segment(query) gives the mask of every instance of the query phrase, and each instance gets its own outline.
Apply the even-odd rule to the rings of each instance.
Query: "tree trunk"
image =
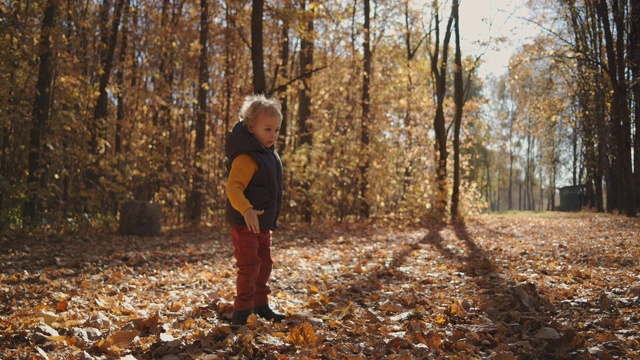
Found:
[[[636,205],[640,204],[640,2],[636,1],[630,1],[631,5],[629,18],[631,23],[631,29],[629,33],[629,58],[631,73],[635,81],[632,82],[632,90],[634,99],[634,103],[635,136],[633,148],[634,158],[634,184],[636,196]]]
[[[518,185],[519,196],[518,200],[519,204],[518,210],[522,211],[524,209],[523,205],[524,199],[522,192],[522,182],[519,182]]]
[[[94,111],[93,121],[94,120],[91,136],[91,149],[96,156],[99,152],[98,137],[104,138],[104,127],[102,123],[105,122],[108,115],[108,95],[106,89],[108,85],[111,74],[117,41],[122,11],[124,4],[124,0],[117,0],[113,22],[111,28],[110,34],[106,43],[107,51],[104,56],[102,66],[102,70],[99,82],[99,94]]]
[[[58,7],[57,0],[48,0],[44,13],[40,37],[39,60],[39,69],[36,87],[36,95],[33,104],[30,131],[30,144],[28,161],[27,194],[27,200],[24,205],[23,214],[25,218],[32,222],[38,212],[38,203],[40,187],[40,183],[44,176],[41,161],[41,139],[49,116],[51,105],[51,89],[55,63],[52,38],[56,20],[56,14]]]
[[[226,14],[225,45],[225,68],[224,72],[225,86],[225,94],[224,119],[224,131],[221,138],[226,141],[226,135],[229,131],[231,124],[231,111],[233,91],[235,76],[235,55],[232,55],[232,49],[233,45],[232,40],[231,15],[229,6],[225,8]]]
[[[166,136],[158,136],[157,140],[159,144],[158,148],[164,148],[164,159],[160,167],[161,173],[168,174],[173,174],[173,142],[175,139],[175,133],[172,120],[170,103],[172,104],[174,96],[173,83],[175,76],[174,58],[175,51],[171,44],[172,40],[170,38],[161,44],[161,57],[159,66],[159,70],[161,77],[158,81],[159,85],[159,94],[163,100],[159,108],[159,127],[162,133],[167,132]],[[172,32],[175,28],[174,24],[175,20],[175,12],[171,21],[169,15],[171,11],[171,1],[165,0],[163,2],[161,17],[161,27],[163,30],[168,29],[167,33],[171,36]],[[156,186],[159,188],[163,186],[162,174],[154,174]]]
[[[432,45],[432,50],[430,63],[431,67],[431,71],[434,78],[436,101],[436,111],[434,119],[436,164],[436,183],[437,189],[434,210],[435,208],[435,216],[437,221],[444,221],[447,204],[447,159],[448,155],[447,146],[447,137],[444,113],[444,101],[446,94],[448,51],[451,34],[451,29],[453,21],[453,14],[449,17],[443,42],[440,49],[440,41],[439,20],[437,1],[434,1],[435,5],[435,41]],[[442,51],[442,58],[439,62],[440,50]]]
[[[126,66],[128,39],[128,31],[124,20],[123,21],[122,38],[119,62],[120,62],[116,77],[117,91],[117,110],[115,130],[115,154],[122,154],[122,134],[123,124],[125,117],[125,106],[123,90],[124,88],[124,73]],[[129,6],[129,0],[125,0],[125,6],[123,18],[126,19]]]
[[[106,152],[105,146],[99,140],[106,141],[106,125],[108,114],[108,98],[107,89],[114,63],[114,58],[122,12],[124,5],[124,0],[117,0],[113,21],[108,36],[103,37],[103,43],[107,48],[107,50],[102,58],[102,68],[98,88],[98,96],[94,110],[93,119],[90,129],[91,135],[89,145],[89,149],[92,156],[92,161],[87,170],[86,180],[88,189],[91,190],[98,186],[99,180],[103,173],[101,166],[101,159],[105,156]],[[108,3],[105,3],[102,16],[105,26],[108,21]]]
[[[313,146],[313,141],[312,130],[310,121],[311,115],[311,75],[305,76],[313,67],[314,44],[313,38],[314,34],[313,12],[306,10],[306,0],[301,3],[303,12],[308,16],[305,26],[306,30],[302,36],[301,40],[299,72],[301,78],[302,86],[298,92],[299,105],[298,120],[298,125],[299,147],[306,148],[307,154],[307,161],[311,162],[311,156],[310,152]],[[302,205],[302,213],[303,221],[310,223],[312,219],[312,203],[310,191],[311,187],[310,174],[304,173],[302,187],[304,191]]]
[[[280,56],[281,66],[280,75],[285,83],[288,81],[289,75],[288,69],[290,53],[289,29],[290,31],[289,19],[282,19],[281,40],[282,42]],[[283,118],[282,120],[278,142],[278,150],[281,155],[286,151],[286,140],[288,132],[288,96],[286,91],[281,91],[279,98],[281,105],[281,111]]]
[[[312,135],[312,130],[310,126],[311,106],[311,74],[307,77],[303,76],[313,67],[313,54],[314,50],[313,35],[313,19],[311,14],[309,20],[305,23],[306,30],[301,39],[300,50],[300,62],[299,75],[301,78],[302,86],[298,92],[299,103],[298,122],[298,127],[299,145],[303,146],[306,145],[311,147],[313,142]],[[303,1],[303,10],[306,10],[306,1]]]
[[[631,217],[636,216],[635,191],[633,184],[633,178],[631,158],[631,134],[629,108],[627,98],[628,89],[626,84],[625,75],[624,53],[625,49],[624,42],[625,29],[623,24],[624,18],[624,12],[619,7],[618,0],[614,0],[612,8],[613,19],[616,26],[616,38],[614,39],[609,18],[608,6],[606,1],[600,1],[596,6],[603,28],[607,62],[605,70],[611,83],[613,102],[611,109],[611,120],[616,149],[615,153],[618,188],[617,200],[620,211]]]
[[[369,217],[370,213],[370,206],[366,197],[367,190],[369,186],[367,176],[369,166],[370,118],[370,96],[369,91],[371,75],[371,69],[372,55],[370,45],[370,29],[370,0],[364,0],[364,36],[363,48],[364,56],[362,96],[361,143],[360,156],[362,157],[359,168],[360,176],[360,189],[359,193],[360,203],[360,216],[365,219]]]
[[[460,192],[460,135],[464,101],[464,94],[462,70],[459,24],[459,4],[458,0],[453,0],[452,9],[452,14],[454,18],[455,49],[454,95],[455,108],[454,121],[453,158],[454,162],[453,187],[451,205],[451,215],[453,220],[458,220],[460,216],[459,212]]]
[[[607,116],[604,110],[606,98],[605,94],[606,86],[603,82],[600,71],[591,59],[602,59],[600,26],[593,7],[595,3],[586,2],[585,6],[586,16],[581,16],[580,12],[572,2],[568,4],[575,45],[579,53],[584,54],[577,58],[578,90],[577,94],[582,115],[580,128],[582,132],[581,136],[583,140],[584,156],[587,172],[587,195],[590,206],[600,212],[604,211],[602,180],[604,172],[604,157],[607,147],[604,132],[604,122]]]
[[[421,45],[425,39],[426,35],[421,38],[416,45],[412,45],[411,36],[411,21],[409,13],[410,5],[409,0],[404,3],[405,15],[405,43],[407,55],[407,90],[406,88],[407,107],[405,111],[404,123],[406,142],[406,149],[412,149],[414,142],[413,138],[414,124],[414,119],[412,106],[413,98],[413,90],[414,86],[412,76],[412,61]],[[413,195],[409,193],[413,168],[413,158],[407,157],[404,162],[404,175],[401,199],[405,200]]]
[[[491,193],[491,176],[490,163],[488,150],[487,150],[485,146],[484,151],[485,160],[486,168],[486,193],[485,197],[489,203],[490,207],[491,210],[495,210],[494,209],[492,202]]]
[[[508,197],[508,207],[507,205],[508,210],[513,210],[513,177],[514,155],[514,141],[513,141],[515,121],[515,115],[509,110],[510,123],[509,132],[509,174]]]
[[[266,79],[264,65],[263,36],[263,22],[264,0],[253,0],[253,4],[251,22],[251,56],[253,72],[253,88],[255,94],[266,94]]]
[[[532,210],[532,202],[531,189],[530,189],[532,182],[531,180],[532,176],[532,144],[531,138],[532,136],[530,132],[527,135],[527,149],[526,156],[527,154],[526,164],[525,177],[524,186],[525,184],[524,193],[525,191],[524,206],[525,210]]]
[[[200,36],[199,39],[201,49],[199,59],[198,107],[195,130],[196,131],[194,161],[195,171],[193,175],[193,182],[188,210],[189,218],[192,224],[200,224],[204,206],[204,178],[205,174],[204,163],[205,139],[207,114],[207,96],[209,89],[208,54],[208,37],[209,19],[208,0],[201,0]]]
[[[496,211],[500,212],[501,194],[500,192],[501,188],[500,180],[501,178],[501,167],[499,166],[497,167],[496,182],[495,203],[495,205]]]

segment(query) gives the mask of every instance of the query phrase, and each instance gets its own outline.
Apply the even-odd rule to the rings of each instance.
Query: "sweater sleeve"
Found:
[[[226,193],[233,208],[243,214],[248,209],[253,207],[249,200],[245,197],[244,192],[252,178],[258,169],[258,166],[254,159],[248,154],[241,154],[233,160],[230,171],[226,188]]]

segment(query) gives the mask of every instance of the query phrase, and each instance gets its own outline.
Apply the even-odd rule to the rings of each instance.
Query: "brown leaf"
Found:
[[[249,316],[246,323],[248,328],[251,330],[255,330],[259,327],[260,323],[255,313],[253,313],[249,315]]]
[[[63,311],[67,311],[68,307],[68,301],[69,300],[65,299],[56,304],[56,310],[63,312]]]
[[[600,296],[599,301],[599,306],[602,311],[606,311],[611,309],[615,306],[614,302],[606,293],[602,293]]]
[[[416,334],[416,338],[422,343],[425,345],[432,351],[440,350],[442,346],[442,337],[434,332],[431,331],[426,334],[424,334],[420,333]]]
[[[139,330],[140,331],[148,331],[153,333],[157,330],[159,323],[159,316],[157,311],[154,315],[148,318],[144,319],[134,319],[133,322],[135,329]]]
[[[131,331],[117,331],[111,335],[112,343],[120,348],[126,348],[135,338],[140,333],[136,329]]]
[[[183,304],[182,301],[173,301],[169,304],[168,309],[169,311],[174,312],[178,312],[183,308]]]
[[[206,280],[211,281],[216,277],[215,273],[214,273],[210,271],[202,271],[199,275],[199,277]]]
[[[289,334],[287,338],[288,342],[294,345],[307,345],[311,346],[315,345],[317,338],[313,329],[309,323],[305,320],[302,324],[293,329]]]
[[[518,286],[515,288],[515,292],[518,296],[521,303],[524,307],[525,309],[529,311],[533,310],[531,305],[530,302],[530,298],[529,296],[522,286]]]
[[[365,309],[366,317],[367,320],[372,323],[376,323],[380,322],[380,318],[368,309]]]

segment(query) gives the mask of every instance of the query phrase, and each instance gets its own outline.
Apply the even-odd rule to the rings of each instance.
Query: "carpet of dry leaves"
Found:
[[[640,221],[612,215],[590,214],[530,214],[484,215],[463,225],[419,229],[390,225],[357,225],[317,228],[291,226],[274,234],[273,255],[276,263],[272,277],[272,306],[288,315],[287,321],[276,325],[252,317],[246,326],[230,325],[235,275],[231,244],[225,231],[207,229],[194,232],[169,232],[153,239],[106,235],[0,239],[0,359],[214,359],[241,358],[292,359],[414,359],[451,358],[535,359],[548,358],[607,359],[640,357]]]

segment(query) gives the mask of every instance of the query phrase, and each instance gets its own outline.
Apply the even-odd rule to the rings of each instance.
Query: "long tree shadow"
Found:
[[[498,251],[487,250],[480,246],[470,233],[465,223],[457,223],[452,226],[456,239],[463,244],[466,249],[451,249],[451,242],[456,240],[447,240],[441,235],[443,228],[434,227],[430,229],[428,234],[423,239],[423,243],[431,246],[435,249],[444,257],[458,264],[460,268],[472,281],[468,286],[476,288],[477,300],[475,305],[481,315],[490,318],[499,328],[507,323],[509,335],[519,341],[534,338],[541,348],[538,354],[551,358],[564,357],[577,345],[573,342],[575,334],[573,331],[568,331],[557,338],[544,340],[536,339],[534,334],[542,328],[552,327],[553,318],[557,313],[556,308],[532,282],[520,282],[506,271],[508,264],[501,259]],[[528,350],[521,350],[522,355],[530,356]]]
[[[555,309],[534,284],[528,282],[522,283],[508,274],[498,251],[488,250],[481,246],[470,232],[465,223],[458,223],[451,226],[431,226],[422,238],[402,242],[397,245],[390,260],[386,262],[386,266],[374,272],[345,276],[345,286],[331,290],[327,296],[337,300],[337,308],[347,307],[352,302],[366,309],[376,306],[369,295],[380,290],[403,286],[403,282],[415,284],[427,284],[425,291],[420,291],[418,297],[428,297],[439,289],[446,288],[447,284],[439,283],[442,279],[426,281],[426,276],[451,275],[442,272],[442,268],[434,269],[432,274],[423,274],[423,279],[416,279],[414,274],[407,274],[405,270],[416,265],[415,258],[424,254],[430,247],[443,259],[437,263],[447,263],[455,276],[451,279],[460,284],[458,288],[450,288],[448,298],[418,299],[404,299],[400,291],[398,301],[409,309],[417,304],[434,307],[426,310],[433,316],[443,307],[448,307],[444,314],[449,317],[448,324],[454,324],[460,329],[467,329],[475,335],[467,340],[476,342],[476,346],[489,352],[498,345],[493,339],[499,331],[502,337],[508,337],[513,343],[529,341],[540,347],[536,356],[559,357],[571,349],[572,333],[564,334],[558,339],[548,340],[530,340],[541,328],[550,326]],[[527,357],[532,351],[529,347],[514,352]],[[430,285],[434,292],[429,291]]]

